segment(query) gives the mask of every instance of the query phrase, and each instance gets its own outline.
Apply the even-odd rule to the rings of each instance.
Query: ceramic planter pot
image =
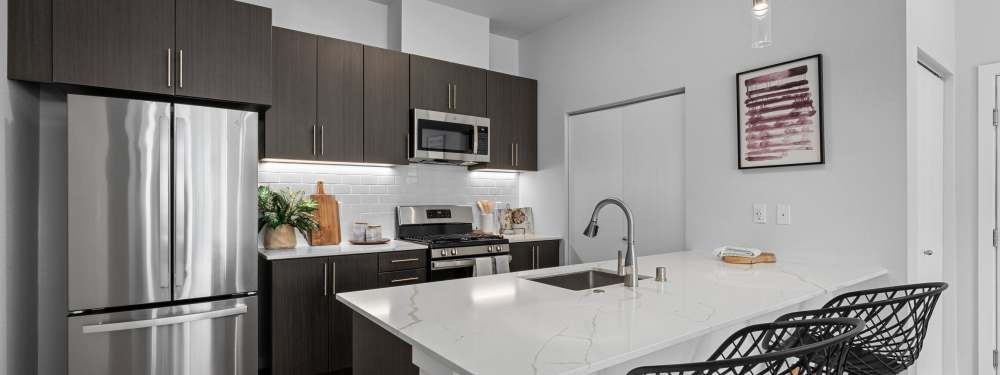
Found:
[[[265,231],[263,240],[265,249],[271,250],[274,249],[291,249],[296,247],[296,239],[294,227],[286,224],[273,229],[269,226],[265,226]]]

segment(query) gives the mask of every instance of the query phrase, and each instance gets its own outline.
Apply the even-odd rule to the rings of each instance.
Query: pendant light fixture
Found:
[[[752,48],[764,48],[768,47],[772,44],[771,31],[772,33],[771,16],[772,10],[770,4],[770,0],[752,0],[752,6],[751,12],[752,22]]]

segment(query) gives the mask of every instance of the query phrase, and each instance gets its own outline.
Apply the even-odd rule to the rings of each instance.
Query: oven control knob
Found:
[[[441,256],[446,256],[447,254],[447,250],[442,249],[440,252]]]
[[[455,249],[451,249],[451,255],[457,255],[458,251]]]
[[[487,246],[487,251],[488,253],[492,253],[493,251],[493,246]]]

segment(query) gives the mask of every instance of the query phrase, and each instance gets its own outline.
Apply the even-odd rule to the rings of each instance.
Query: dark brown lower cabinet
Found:
[[[527,270],[554,267],[559,266],[560,261],[559,256],[560,240],[551,240],[547,241],[510,243],[511,261],[510,266],[511,272],[515,272]]]
[[[365,317],[355,313],[353,317],[354,346],[353,369],[353,375],[419,375],[419,370],[412,362],[412,347]]]
[[[333,294],[330,289],[329,267],[331,258],[315,258],[280,260],[269,262],[270,285],[261,287],[266,288],[264,294],[269,299],[270,315],[269,340],[262,340],[269,343],[271,374],[317,374],[331,371],[331,350],[333,323]]]
[[[352,362],[352,310],[335,299],[336,293],[340,293],[375,288],[378,282],[378,260],[376,254],[362,254],[327,257],[266,261],[262,265],[262,292],[267,302],[262,310],[266,327],[260,330],[264,336],[261,341],[271,374],[322,374],[350,369]]]

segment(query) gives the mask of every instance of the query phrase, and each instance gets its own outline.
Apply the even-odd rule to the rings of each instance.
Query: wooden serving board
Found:
[[[309,197],[318,203],[318,207],[314,214],[319,225],[319,229],[311,232],[309,241],[310,245],[316,246],[323,245],[338,245],[341,241],[341,234],[339,216],[339,205],[334,196],[325,194],[323,182],[317,183],[317,192]]]
[[[759,256],[751,258],[745,257],[730,256],[726,256],[722,257],[723,262],[733,264],[746,264],[769,263],[776,263],[776,257],[774,253],[766,252],[762,252]]]

